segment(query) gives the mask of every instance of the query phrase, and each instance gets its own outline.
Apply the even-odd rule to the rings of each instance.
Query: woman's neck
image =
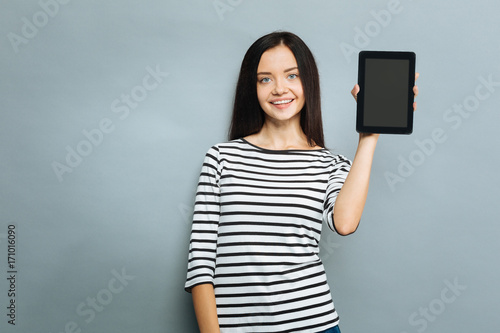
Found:
[[[308,143],[307,137],[298,122],[278,123],[274,123],[270,121],[266,121],[261,130],[257,133],[244,138],[251,143],[263,148],[274,150],[305,149],[317,149],[321,147],[315,146],[311,147]]]

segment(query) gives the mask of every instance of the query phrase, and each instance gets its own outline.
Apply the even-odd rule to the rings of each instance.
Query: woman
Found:
[[[358,147],[353,162],[340,155],[334,155],[324,148],[320,101],[319,75],[313,56],[303,41],[295,35],[287,32],[275,32],[259,38],[249,49],[243,60],[236,91],[229,141],[212,147],[206,155],[198,185],[191,237],[187,278],[185,289],[191,292],[200,332],[339,332],[338,317],[332,300],[323,265],[318,255],[322,221],[340,235],[349,235],[357,229],[367,196],[370,172],[374,151],[378,138],[378,134],[360,134]],[[355,98],[359,89],[356,84],[352,93]]]

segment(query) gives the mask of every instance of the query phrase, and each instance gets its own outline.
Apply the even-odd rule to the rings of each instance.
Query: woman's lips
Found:
[[[279,100],[271,101],[270,104],[271,104],[275,107],[281,109],[287,108],[294,100],[295,99],[281,99],[283,100]]]

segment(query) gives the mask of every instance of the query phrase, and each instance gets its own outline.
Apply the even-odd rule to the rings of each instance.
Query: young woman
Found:
[[[341,235],[351,234],[357,229],[367,196],[371,166],[378,134],[360,134],[358,147],[352,163],[342,155],[334,155],[325,148],[321,115],[319,77],[314,58],[307,46],[298,36],[288,32],[275,32],[259,38],[249,49],[243,60],[236,91],[229,141],[213,146],[205,156],[197,191],[189,254],[187,280],[184,288],[191,293],[199,328],[202,333],[215,332],[339,332],[338,317],[326,279],[324,267],[319,257],[319,244],[323,220],[335,232]],[[352,93],[355,98],[359,89],[356,84]]]

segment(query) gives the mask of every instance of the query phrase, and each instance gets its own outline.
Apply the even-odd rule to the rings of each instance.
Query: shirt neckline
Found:
[[[320,152],[326,150],[326,148],[312,149],[284,149],[280,150],[276,149],[270,149],[261,147],[251,143],[245,139],[244,138],[240,138],[241,141],[253,147],[263,151],[277,153],[299,152]]]

